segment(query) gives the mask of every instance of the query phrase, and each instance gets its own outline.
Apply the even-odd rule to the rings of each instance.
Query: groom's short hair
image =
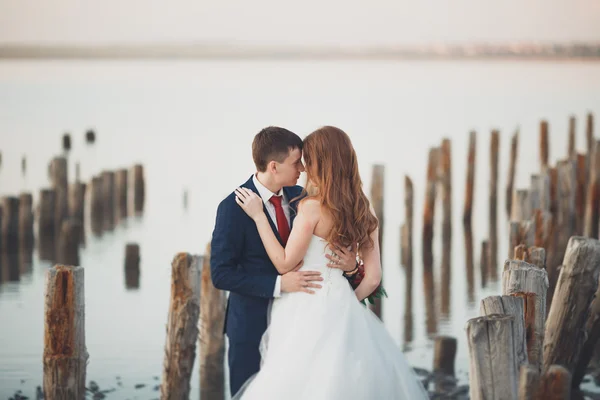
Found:
[[[294,133],[284,128],[274,126],[270,126],[261,130],[254,138],[252,145],[252,156],[258,172],[265,172],[268,164],[271,161],[283,162],[288,156],[290,151],[296,148],[302,150],[303,143],[301,138]]]

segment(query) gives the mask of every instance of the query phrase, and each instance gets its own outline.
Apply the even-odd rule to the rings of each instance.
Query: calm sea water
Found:
[[[86,246],[81,251],[81,265],[85,268],[86,342],[90,357],[86,379],[96,381],[102,389],[117,388],[108,398],[159,398],[154,387],[160,383],[170,288],[170,262],[178,251],[202,254],[211,236],[217,203],[253,173],[250,148],[253,135],[266,125],[282,125],[304,136],[325,123],[338,126],[350,134],[358,154],[365,190],[369,191],[373,164],[385,164],[384,277],[389,297],[383,303],[383,321],[414,367],[432,367],[432,343],[426,332],[420,239],[427,152],[445,137],[452,138],[453,227],[451,293],[448,315],[437,321],[437,333],[458,337],[457,371],[462,383],[467,383],[468,357],[464,329],[467,320],[478,315],[479,299],[501,292],[498,283],[481,288],[478,270],[480,244],[487,234],[490,129],[500,129],[501,139],[498,216],[499,264],[508,252],[504,197],[511,135],[517,129],[521,130],[516,185],[523,188],[538,169],[538,123],[543,117],[550,122],[550,154],[552,162],[566,155],[568,116],[577,116],[577,148],[584,150],[584,117],[588,111],[600,117],[600,64],[511,62],[76,62],[0,62],[0,195],[12,195],[31,190],[37,203],[40,188],[47,186],[47,164],[52,157],[61,154],[61,134],[71,132],[74,147],[68,155],[71,182],[74,178],[75,163],[79,161],[84,182],[102,171],[144,164],[147,188],[145,214],[140,218],[128,220],[98,239],[88,232]],[[46,270],[52,265],[33,253],[32,265],[24,268],[20,276],[0,281],[0,398],[7,398],[19,389],[31,397],[42,382],[43,320],[43,295]],[[415,184],[414,313],[413,339],[405,342],[403,321],[405,276],[400,262],[399,229],[404,217],[403,175],[411,176]],[[468,297],[461,219],[464,196],[468,131],[478,131],[474,222],[475,298]],[[141,246],[141,274],[139,290],[126,289],[123,268],[125,243],[136,242]],[[435,240],[436,288],[440,287],[441,232],[438,221]],[[97,143],[86,146],[83,133],[90,127],[97,131]],[[198,368],[195,364],[192,398],[198,397]],[[183,208],[183,190],[189,191],[189,207]],[[21,157],[27,158],[27,173],[21,173]]]

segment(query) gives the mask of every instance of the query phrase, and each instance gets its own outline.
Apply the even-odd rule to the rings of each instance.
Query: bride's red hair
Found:
[[[306,191],[310,195],[319,198],[321,205],[331,214],[333,221],[333,227],[325,239],[330,243],[337,243],[347,246],[358,244],[361,249],[370,248],[375,244],[369,235],[378,227],[378,221],[371,211],[369,201],[363,191],[358,165],[356,153],[349,137],[345,132],[338,128],[330,126],[324,126],[308,135],[303,141],[303,154],[307,176],[307,186]]]

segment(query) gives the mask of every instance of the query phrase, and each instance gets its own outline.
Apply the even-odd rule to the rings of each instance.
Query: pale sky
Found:
[[[123,43],[172,41],[187,42],[196,40],[248,42],[258,44],[324,44],[365,45],[403,43],[510,41],[600,41],[600,0],[303,0],[291,2],[284,0],[206,0],[184,1],[130,0],[0,0],[0,43],[17,42]]]

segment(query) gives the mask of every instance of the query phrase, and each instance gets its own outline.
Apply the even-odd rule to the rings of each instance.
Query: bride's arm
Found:
[[[365,274],[361,282],[355,290],[355,294],[360,302],[367,297],[379,286],[382,277],[382,273],[380,255],[380,250],[378,238],[378,232],[379,228],[370,234],[374,244],[372,248],[363,251],[364,272]]]
[[[305,256],[316,225],[319,219],[319,202],[312,200],[302,201],[299,205],[296,218],[285,248],[280,243],[275,235],[265,214],[262,207],[262,200],[254,192],[246,193],[244,198],[238,195],[243,201],[237,200],[240,205],[249,216],[255,221],[259,234],[267,253],[277,270],[282,275],[293,270]]]

